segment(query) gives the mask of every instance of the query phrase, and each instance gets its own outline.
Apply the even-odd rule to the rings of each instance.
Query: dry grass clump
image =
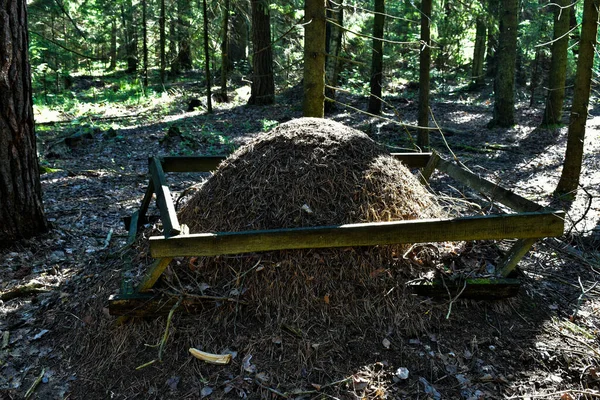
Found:
[[[180,221],[190,226],[190,232],[239,231],[416,219],[442,216],[441,207],[404,165],[390,156],[388,151],[360,132],[329,120],[304,118],[285,123],[241,148],[225,161],[180,212]],[[407,331],[420,331],[426,323],[424,316],[427,312],[404,289],[405,282],[424,273],[402,258],[407,247],[401,245],[334,249],[276,251],[237,256],[201,257],[186,261],[187,268],[173,269],[178,276],[170,282],[182,291],[237,298],[246,303],[245,310],[266,323],[278,325],[291,322],[301,326],[316,316],[321,322],[335,321],[342,323],[363,321],[383,327],[392,326]]]

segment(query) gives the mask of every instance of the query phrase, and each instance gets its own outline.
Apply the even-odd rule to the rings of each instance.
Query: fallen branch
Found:
[[[20,297],[24,297],[41,293],[49,292],[52,289],[49,289],[44,285],[40,283],[30,283],[25,285],[15,287],[4,292],[0,293],[0,300],[5,301],[11,300]]]

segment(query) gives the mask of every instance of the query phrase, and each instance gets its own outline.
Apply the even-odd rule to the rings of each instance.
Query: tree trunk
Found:
[[[148,86],[148,45],[147,22],[147,0],[142,0],[142,18],[143,40],[143,47],[142,51],[143,55],[143,86],[147,88]]]
[[[229,67],[232,69],[242,63],[246,62],[248,58],[248,21],[247,17],[249,6],[247,0],[237,1],[234,14],[231,19],[231,24],[229,38],[228,51]]]
[[[166,83],[165,82],[166,58],[166,43],[165,20],[166,15],[165,6],[165,0],[160,0],[160,5],[159,28],[159,45],[160,67],[160,79],[162,84]]]
[[[429,102],[430,80],[431,48],[431,29],[430,24],[432,9],[432,0],[422,0],[421,5],[421,21],[420,32],[421,44],[419,74],[419,93],[418,116],[418,125],[423,128],[418,130],[417,144],[423,152],[429,149],[429,130],[427,129],[429,125]]]
[[[187,0],[178,0],[177,3],[178,13],[177,24],[178,52],[176,58],[177,68],[175,69],[186,71],[192,69],[192,55],[190,39],[190,26],[189,17],[191,14],[191,3]]]
[[[116,68],[117,56],[117,25],[114,16],[111,16],[111,31],[110,54],[110,64],[107,70],[111,71]]]
[[[565,95],[565,86],[568,52],[568,44],[569,38],[567,34],[569,29],[570,13],[569,0],[556,0],[556,6],[554,12],[554,27],[552,49],[551,63],[549,75],[549,91],[547,96],[542,125],[544,126],[560,124],[562,119],[562,111]]]
[[[500,32],[499,45],[497,55],[497,69],[494,84],[494,100],[493,119],[488,126],[512,127],[515,122],[514,110],[515,104],[515,72],[517,49],[518,8],[519,0],[503,0],[500,21]]]
[[[336,92],[334,88],[338,85],[340,71],[342,66],[342,62],[339,58],[342,41],[342,28],[339,27],[343,25],[343,0],[340,0],[337,6],[330,0],[327,0],[327,18],[335,21],[339,26],[334,25],[330,23],[326,25],[326,34],[327,38],[326,45],[326,84],[331,87],[325,87],[325,113],[332,112],[335,108],[335,101]]]
[[[326,31],[325,6],[325,0],[305,0],[305,19],[304,62],[304,84],[303,115],[306,117],[311,117],[324,118],[324,112],[325,59]]]
[[[0,105],[0,179],[0,246],[16,240],[29,237],[47,230],[47,224],[44,216],[33,118],[31,77],[28,55],[28,38],[26,4],[26,0],[0,0]]]
[[[230,69],[228,56],[229,50],[228,51],[229,35],[229,20],[230,4],[230,0],[225,0],[223,10],[222,31],[221,54],[221,91],[220,96],[222,101],[226,102],[228,101],[227,88],[227,73]]]
[[[212,82],[211,84],[210,62],[209,47],[208,26],[207,5],[207,1],[203,0],[202,4],[203,6],[203,31],[205,63],[206,86],[207,88],[207,112],[212,114],[212,95],[211,90]]]
[[[598,7],[600,7],[600,0],[584,0],[583,17],[575,83],[568,132],[567,146],[565,160],[560,180],[555,191],[556,194],[573,197],[578,189],[582,165],[585,130],[591,86],[592,70],[594,59],[594,50],[596,42],[598,21]]]
[[[273,61],[271,41],[270,16],[270,10],[263,0],[251,0],[252,16],[252,33],[253,55],[252,59],[253,73],[251,89],[251,95],[247,104],[260,105],[265,105],[274,103],[274,92]]]
[[[484,65],[486,45],[486,37],[487,29],[483,15],[478,15],[476,21],[476,36],[474,48],[472,70],[472,77],[471,88],[481,88],[484,84]]]
[[[375,114],[380,114],[382,106],[381,102],[382,90],[383,68],[383,40],[385,17],[385,0],[375,0],[375,11],[373,28],[372,59],[370,85],[370,96],[368,106],[368,112]]]

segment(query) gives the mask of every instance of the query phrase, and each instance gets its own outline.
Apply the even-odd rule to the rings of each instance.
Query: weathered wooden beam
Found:
[[[365,246],[408,243],[517,238],[536,238],[562,235],[564,227],[564,211],[547,211],[543,212],[455,218],[371,223],[353,224],[334,226],[236,232],[193,234],[168,238],[162,237],[150,237],[150,248],[152,257],[205,256],[288,249]]]
[[[430,157],[425,166],[420,172],[419,180],[423,185],[427,185],[430,178],[433,173],[437,167],[438,163],[441,158],[437,152],[433,152]]]
[[[507,277],[516,267],[519,262],[525,255],[530,249],[537,239],[519,239],[512,247],[506,255],[499,265],[499,270],[498,275],[502,277]]]
[[[149,167],[153,184],[157,199],[156,199],[159,210],[160,210],[161,218],[166,236],[172,236],[177,235],[181,232],[174,204],[160,163],[157,158],[151,158]]]
[[[167,315],[179,299],[177,297],[156,295],[156,294],[137,293],[128,295],[111,295],[109,298],[109,305],[108,307],[110,315],[116,316],[137,317]],[[198,312],[203,308],[203,301],[193,298],[186,298],[181,301],[178,309],[193,313]]]
[[[215,170],[221,162],[227,158],[226,154],[221,156],[177,156],[163,157],[159,158],[161,165],[165,173],[176,172],[209,172]]]
[[[467,170],[444,159],[439,159],[437,167],[439,170],[446,173],[450,176],[458,181],[479,192],[488,196],[492,199],[511,208],[516,211],[523,212],[533,212],[543,210],[542,206],[520,196],[490,181],[480,177]]]
[[[474,278],[454,282],[447,279],[444,281],[437,279],[431,282],[418,284],[412,284],[408,286],[413,292],[419,295],[433,297],[450,298],[454,299],[460,294],[459,298],[465,298],[486,300],[499,299],[517,296],[520,286],[520,282],[518,279],[482,278]]]
[[[149,267],[144,277],[136,289],[136,292],[144,292],[149,290],[153,287],[156,282],[160,277],[171,261],[173,259],[168,257],[166,258],[159,258],[154,261]]]
[[[422,168],[426,166],[432,154],[428,152],[424,153],[419,153],[415,152],[413,153],[391,153],[390,155],[396,159],[404,163],[407,167],[412,168]]]
[[[152,179],[150,179],[139,210],[139,221],[144,220],[145,217],[154,194],[154,184]]]
[[[135,240],[137,234],[139,215],[139,210],[133,213],[130,219],[128,231],[128,236],[127,245],[128,245],[132,244]]]
[[[135,293],[126,295],[111,295],[109,298],[109,314],[117,316],[138,317],[162,315],[168,314],[173,307],[179,300],[179,296],[147,293]],[[177,310],[192,314],[201,312],[207,303],[221,302],[224,303],[229,302],[243,305],[247,303],[234,298],[199,295],[186,295],[181,298],[181,301]]]

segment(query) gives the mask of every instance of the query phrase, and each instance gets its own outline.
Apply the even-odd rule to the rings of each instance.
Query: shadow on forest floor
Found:
[[[215,113],[185,112],[187,96],[176,99],[168,111],[152,115],[152,108],[108,127],[87,121],[91,136],[72,147],[61,144],[59,138],[81,131],[82,124],[55,124],[39,129],[43,162],[57,171],[42,175],[46,212],[55,229],[42,237],[21,243],[0,255],[3,269],[2,291],[34,282],[42,289],[36,296],[21,297],[2,303],[0,328],[10,338],[1,351],[0,395],[10,398],[22,395],[44,369],[44,383],[37,388],[38,398],[69,396],[73,398],[199,398],[211,392],[211,398],[276,397],[286,390],[291,398],[330,396],[349,399],[361,394],[369,398],[414,398],[438,392],[442,398],[522,398],[528,395],[587,390],[598,386],[598,328],[598,258],[598,163],[600,140],[595,119],[589,121],[588,141],[582,184],[592,198],[581,192],[569,210],[569,222],[579,221],[566,242],[550,239],[539,241],[520,265],[521,293],[514,299],[493,302],[446,299],[432,304],[447,309],[448,317],[419,335],[406,336],[399,332],[380,332],[369,327],[322,325],[309,328],[299,337],[283,332],[278,345],[270,338],[260,337],[261,326],[248,312],[219,332],[202,330],[206,320],[215,317],[210,308],[198,316],[175,315],[162,362],[136,370],[143,363],[156,357],[154,345],[165,334],[165,317],[114,327],[105,307],[107,295],[118,291],[123,271],[122,248],[127,234],[120,221],[137,209],[147,185],[147,160],[150,155],[216,154],[231,151],[276,124],[301,116],[298,88],[280,95],[274,107],[215,104]],[[556,205],[551,194],[559,175],[565,144],[566,128],[552,132],[536,131],[540,110],[521,108],[517,118],[521,123],[510,129],[485,129],[491,106],[460,103],[459,99],[431,104],[440,126],[453,128],[446,136],[448,145],[473,171],[542,204]],[[372,138],[392,146],[411,147],[406,131],[398,126],[366,117],[354,111],[340,108],[329,117],[367,132]],[[188,356],[187,347],[201,345],[206,335],[221,335],[222,349],[204,349],[216,353],[226,348],[239,352],[231,367],[203,365]],[[175,197],[191,185],[206,178],[207,174],[184,174],[168,177]],[[396,106],[406,124],[416,121],[416,104],[398,99]],[[283,364],[299,354],[306,356],[304,364],[295,366],[296,374],[280,374],[293,368]],[[449,153],[439,133],[432,133],[432,147],[448,157]],[[257,371],[249,373],[241,359],[252,353]],[[336,331],[337,343],[322,343],[323,331]],[[344,95],[341,99],[360,109],[366,100]],[[179,139],[161,141],[174,125],[179,129]],[[407,379],[399,378],[399,367],[410,371]],[[461,188],[446,188],[454,197]],[[243,348],[235,348],[238,343],[252,343]],[[387,117],[394,118],[392,110],[385,110]]]

